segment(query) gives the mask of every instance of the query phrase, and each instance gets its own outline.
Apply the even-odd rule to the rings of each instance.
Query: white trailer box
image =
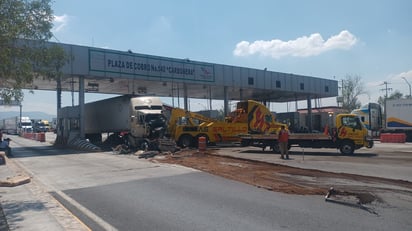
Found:
[[[407,142],[412,142],[412,99],[397,99],[395,100],[387,100],[385,109],[386,119],[385,127],[382,132],[399,133],[405,133]]]
[[[391,130],[412,130],[412,99],[398,99],[394,100],[387,100],[385,109],[386,113],[386,129]]]
[[[130,118],[132,111],[130,100],[130,97],[121,96],[123,97],[116,97],[98,101],[85,104],[84,111],[84,119],[85,133],[88,134],[110,132],[117,132],[128,131],[130,128]]]
[[[132,123],[131,122],[132,117],[137,118],[142,115],[148,115],[153,114],[158,115],[162,115],[162,103],[158,97],[142,97],[120,96],[103,100],[85,104],[84,112],[85,116],[85,133],[88,134],[110,132],[117,132],[130,131]]]
[[[3,119],[3,123],[2,131],[5,133],[10,134],[14,134],[12,135],[18,134],[18,128],[19,118],[20,117],[16,116],[14,117]]]

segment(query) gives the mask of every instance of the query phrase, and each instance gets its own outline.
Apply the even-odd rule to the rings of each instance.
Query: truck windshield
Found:
[[[145,122],[151,125],[152,126],[157,126],[161,127],[165,125],[166,124],[166,120],[164,116],[161,114],[147,114],[145,117]]]
[[[361,129],[363,128],[362,124],[363,125],[360,121],[359,117],[355,116],[357,117],[343,117],[342,120],[342,125],[352,128],[357,129]]]

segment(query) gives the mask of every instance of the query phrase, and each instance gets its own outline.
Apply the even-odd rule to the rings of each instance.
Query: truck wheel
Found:
[[[349,141],[343,141],[340,147],[340,152],[345,155],[351,155],[355,152],[354,151],[355,148],[353,143]]]
[[[193,146],[193,137],[189,135],[184,135],[179,138],[179,142],[178,142],[181,147],[189,147]]]
[[[368,141],[368,145],[367,148],[372,148],[374,144],[374,142],[375,141],[372,140]]]

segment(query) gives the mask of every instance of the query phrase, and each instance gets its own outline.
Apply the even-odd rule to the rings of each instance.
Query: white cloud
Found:
[[[294,40],[284,41],[277,39],[267,41],[259,40],[251,43],[247,41],[242,41],[237,44],[233,54],[236,56],[248,56],[258,54],[265,56],[269,56],[276,59],[286,56],[304,57],[315,56],[327,51],[339,49],[349,49],[357,43],[358,39],[347,30],[343,30],[338,35],[334,35],[325,41],[322,36],[318,33],[311,34],[309,37],[307,36],[300,37]]]
[[[54,25],[52,31],[53,32],[58,32],[62,30],[65,26],[67,26],[69,20],[69,16],[65,14],[60,16],[56,15],[54,16],[53,25]]]
[[[404,72],[390,76],[390,79],[393,80],[400,80],[405,81],[401,79],[404,78],[405,78],[411,81],[412,81],[412,70],[411,70]]]

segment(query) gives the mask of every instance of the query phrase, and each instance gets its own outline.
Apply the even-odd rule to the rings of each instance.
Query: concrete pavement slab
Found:
[[[86,226],[79,221],[75,219],[73,215],[62,207],[49,193],[44,191],[40,186],[31,180],[30,176],[12,160],[6,157],[6,165],[0,165],[0,230],[27,230],[31,231],[46,230],[89,230]]]

